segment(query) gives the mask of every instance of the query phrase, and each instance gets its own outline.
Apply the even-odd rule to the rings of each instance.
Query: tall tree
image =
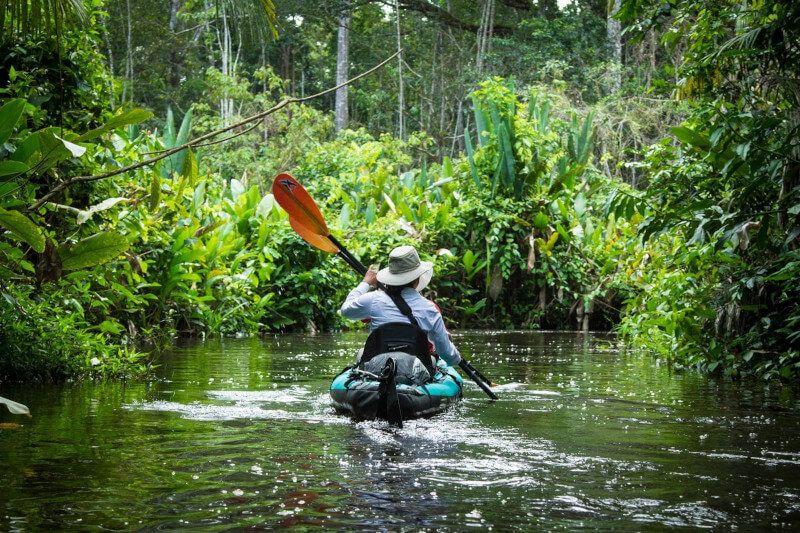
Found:
[[[491,49],[491,42],[493,34],[495,13],[495,0],[483,0],[481,12],[481,21],[477,36],[477,45],[476,68],[478,74],[483,73],[484,68],[484,59]]]
[[[399,87],[398,100],[398,135],[400,139],[405,139],[405,108],[403,70],[403,56],[401,52],[398,56],[398,83]],[[397,49],[402,50],[400,18],[400,9],[398,0],[395,0],[396,31],[397,43]]]
[[[338,19],[337,57],[336,84],[338,85],[342,84],[348,79],[349,67],[349,51],[350,31],[351,13],[349,0],[342,0],[342,7]],[[348,113],[348,87],[342,87],[336,90],[335,101],[335,129],[337,132],[343,129],[347,128],[349,120]]]
[[[608,45],[611,51],[612,69],[611,75],[612,79],[612,91],[616,93],[620,90],[622,73],[621,71],[622,55],[621,23],[617,16],[620,6],[620,0],[612,0],[609,4],[609,10],[607,18],[607,35]]]

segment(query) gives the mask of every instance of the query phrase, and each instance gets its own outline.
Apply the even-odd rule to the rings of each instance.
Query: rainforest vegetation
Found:
[[[364,262],[380,263],[396,244],[414,244],[436,267],[428,295],[440,306],[450,328],[615,330],[624,342],[678,368],[795,381],[800,373],[800,83],[800,4],[790,0],[575,0],[557,3],[553,0],[11,0],[0,4],[0,380],[134,375],[146,370],[152,352],[178,335],[241,335],[352,328],[336,311],[358,277],[343,262],[302,242],[269,191],[278,172],[292,173],[316,199],[332,231]]]

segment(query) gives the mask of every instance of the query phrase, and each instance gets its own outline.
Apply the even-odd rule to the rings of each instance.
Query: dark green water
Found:
[[[461,333],[454,339],[475,366],[499,383],[500,402],[490,404],[476,386],[469,384],[462,405],[432,419],[408,422],[402,431],[378,422],[354,422],[331,412],[327,390],[331,377],[350,360],[364,334],[289,336],[259,340],[227,340],[181,345],[163,356],[158,380],[147,383],[68,384],[59,386],[1,386],[0,394],[29,405],[33,419],[16,418],[0,407],[0,422],[19,422],[21,428],[0,430],[0,530],[255,530],[280,528],[358,530],[620,530],[800,528],[800,402],[791,389],[669,372],[643,356],[619,354],[609,338],[560,333]]]

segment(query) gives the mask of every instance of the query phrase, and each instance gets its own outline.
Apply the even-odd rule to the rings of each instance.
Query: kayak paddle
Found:
[[[302,185],[289,175],[281,173],[273,180],[272,194],[279,205],[288,213],[291,226],[301,238],[316,248],[329,253],[333,253],[339,256],[362,276],[367,273],[367,268],[356,258],[331,234],[317,205]],[[469,362],[462,358],[458,366],[493,400],[498,400],[497,396],[490,390],[487,384],[492,383],[473,367]]]

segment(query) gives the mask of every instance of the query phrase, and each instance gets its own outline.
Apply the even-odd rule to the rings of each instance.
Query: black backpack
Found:
[[[432,379],[435,373],[435,368],[429,351],[427,335],[419,326],[402,322],[392,322],[380,326],[370,334],[366,342],[359,367],[377,355],[395,352],[403,352],[417,357],[429,373]]]

